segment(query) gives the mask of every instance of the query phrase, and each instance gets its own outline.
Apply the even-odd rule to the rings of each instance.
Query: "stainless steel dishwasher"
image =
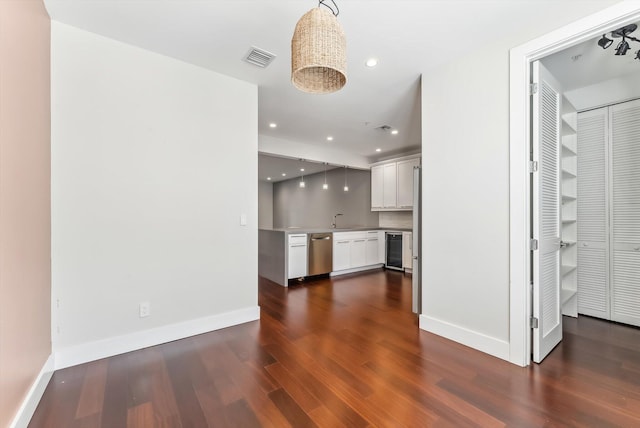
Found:
[[[310,276],[330,273],[332,270],[333,233],[309,233],[308,252],[308,275]]]

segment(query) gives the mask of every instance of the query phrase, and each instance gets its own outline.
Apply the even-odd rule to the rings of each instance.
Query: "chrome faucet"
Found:
[[[336,220],[337,216],[343,216],[343,214],[342,213],[338,213],[333,216],[333,222],[331,224],[331,228],[336,228]]]

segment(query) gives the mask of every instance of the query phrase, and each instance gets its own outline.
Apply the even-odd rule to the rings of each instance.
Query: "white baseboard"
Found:
[[[55,351],[55,366],[56,370],[144,348],[240,324],[260,319],[260,306],[255,306],[221,314],[201,318],[177,323],[161,327],[150,329],[110,338],[86,343],[61,349]]]
[[[504,360],[509,361],[510,353],[509,342],[502,340],[462,327],[428,316],[420,315],[419,320],[419,328],[462,344]]]
[[[339,271],[331,272],[330,275],[331,277],[336,276],[353,273],[369,270],[376,269],[378,269],[384,266],[383,264],[374,264],[376,265],[372,265],[355,268],[347,269]]]
[[[36,378],[22,403],[9,427],[12,428],[26,428],[28,425],[53,374],[55,366],[54,357],[52,353],[46,361],[40,372]]]

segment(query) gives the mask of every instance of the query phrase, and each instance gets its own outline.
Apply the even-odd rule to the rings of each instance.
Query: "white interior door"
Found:
[[[609,109],[611,152],[611,164],[612,168],[611,179],[611,297],[611,320],[640,326],[640,99],[612,106]]]
[[[577,219],[577,267],[578,313],[601,318],[609,319],[609,238],[608,227],[609,223],[608,202],[608,147],[607,143],[608,123],[608,107],[601,108],[579,113],[578,118],[578,144]]]
[[[532,204],[533,236],[538,242],[538,249],[533,251],[533,299],[532,315],[538,320],[537,327],[533,327],[533,360],[539,364],[562,339],[561,290],[561,261],[560,257],[561,227],[560,151],[561,147],[560,133],[561,95],[560,86],[550,73],[537,60],[533,65],[533,77],[537,90],[534,94],[532,107],[533,131],[532,139],[533,159],[538,165],[538,171],[533,174]]]

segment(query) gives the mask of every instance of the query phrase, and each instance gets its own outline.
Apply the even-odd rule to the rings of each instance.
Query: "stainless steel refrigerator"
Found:
[[[412,255],[412,311],[417,314],[421,314],[422,298],[421,267],[421,221],[422,223],[421,214],[421,166],[414,166],[413,206]]]

